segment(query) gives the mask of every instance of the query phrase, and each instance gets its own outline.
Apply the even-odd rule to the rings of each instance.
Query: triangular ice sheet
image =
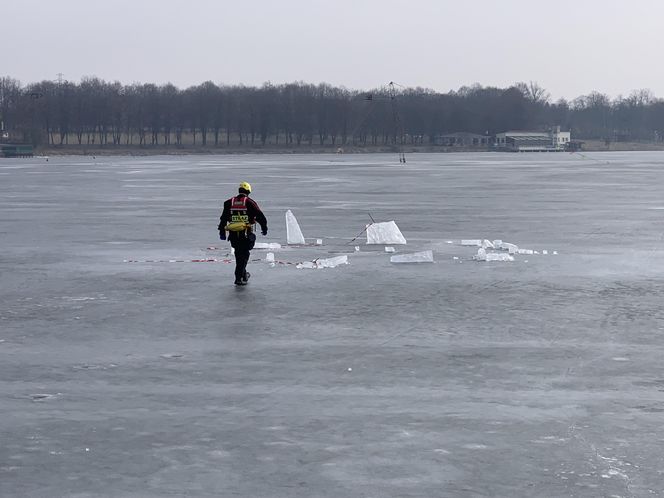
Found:
[[[305,240],[297,220],[291,210],[287,210],[286,215],[285,214],[286,220],[287,242],[289,245],[298,244],[303,245],[305,244]]]

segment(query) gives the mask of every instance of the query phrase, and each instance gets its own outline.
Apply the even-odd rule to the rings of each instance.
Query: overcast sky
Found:
[[[505,87],[517,81],[537,81],[556,98],[572,98],[597,90],[614,97],[643,87],[664,98],[664,28],[664,0],[563,0],[544,2],[529,0],[319,0],[108,0],[1,0],[0,13],[3,19],[0,43],[0,75],[11,76],[27,83],[44,79],[57,79],[57,73],[74,82],[87,75],[124,82],[172,82],[180,88],[210,80],[217,83],[259,85],[267,81],[278,83],[300,80],[314,83],[325,82],[357,89],[375,88],[392,80],[405,86],[421,86],[444,92],[475,83]]]

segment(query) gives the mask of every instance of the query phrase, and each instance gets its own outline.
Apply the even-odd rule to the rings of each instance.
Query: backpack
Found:
[[[249,218],[246,204],[247,200],[247,196],[239,196],[231,198],[231,221],[226,225],[225,230],[232,232],[238,232],[247,231],[251,228],[251,224],[249,222]]]

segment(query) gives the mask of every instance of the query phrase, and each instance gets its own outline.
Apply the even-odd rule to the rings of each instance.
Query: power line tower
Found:
[[[57,74],[57,78],[58,76],[57,82],[59,86],[62,86],[64,79],[63,80],[64,74],[60,72],[58,73]]]
[[[371,103],[382,101],[386,102],[389,101],[392,113],[392,120],[393,124],[392,131],[392,143],[398,154],[399,163],[406,164],[406,159],[403,147],[404,129],[402,120],[399,112],[397,98],[399,93],[396,87],[404,88],[400,85],[392,81],[387,86],[387,88],[383,87],[381,92],[378,94],[369,93],[364,96],[364,100]],[[356,131],[361,129],[375,108],[374,105],[371,105],[362,119],[358,123],[350,134],[353,140]]]

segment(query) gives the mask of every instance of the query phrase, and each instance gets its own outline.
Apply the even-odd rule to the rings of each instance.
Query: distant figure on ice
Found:
[[[230,232],[227,238],[234,249],[236,262],[235,275],[235,285],[242,286],[247,284],[250,274],[246,269],[248,261],[256,240],[256,236],[253,231],[253,226],[256,222],[260,223],[262,235],[267,235],[268,229],[266,218],[255,201],[248,197],[251,192],[251,185],[245,181],[239,184],[238,195],[229,199],[224,202],[223,210],[218,227],[220,239],[226,241],[226,231]]]

